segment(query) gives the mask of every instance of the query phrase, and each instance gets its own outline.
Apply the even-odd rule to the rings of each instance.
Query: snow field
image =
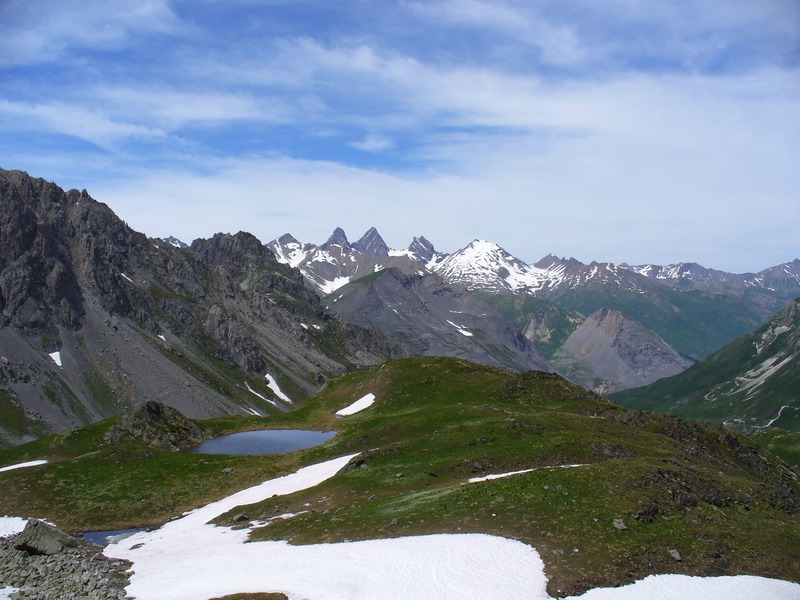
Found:
[[[104,549],[107,556],[130,559],[134,564],[128,593],[142,600],[211,598],[236,593],[280,591],[292,598],[338,600],[414,598],[442,600],[479,597],[508,599],[549,600],[544,564],[536,550],[522,542],[484,534],[444,534],[330,544],[294,546],[286,542],[247,542],[250,529],[235,530],[208,524],[210,520],[238,506],[312,487],[335,475],[355,454],[305,467],[295,473],[259,484],[193,511],[155,531],[137,533]],[[800,599],[800,584],[749,576],[706,578],[659,574],[623,587],[595,589],[569,600],[687,600],[749,600],[753,598]],[[23,530],[26,520],[16,517],[0,517],[0,538]],[[45,462],[33,461],[5,468],[21,468]],[[9,597],[13,589],[0,589],[0,599]],[[478,479],[482,480],[518,474],[514,472]],[[254,524],[255,528],[269,525],[264,521]],[[294,518],[290,513],[275,518]]]

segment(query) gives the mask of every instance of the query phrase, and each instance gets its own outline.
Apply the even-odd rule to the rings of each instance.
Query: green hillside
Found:
[[[339,434],[325,445],[283,456],[216,456],[166,452],[138,446],[110,447],[101,442],[109,421],[0,452],[0,466],[45,457],[54,462],[40,467],[0,473],[0,509],[1,513],[45,517],[74,530],[154,524],[234,490],[320,460],[360,452],[340,474],[314,488],[235,510],[219,519],[229,525],[240,512],[255,520],[289,512],[298,516],[256,530],[253,535],[300,544],[447,532],[482,532],[518,539],[537,548],[544,560],[552,594],[578,593],[590,587],[621,584],[658,572],[716,575],[745,573],[800,581],[800,488],[796,473],[748,439],[715,425],[688,422],[669,415],[627,410],[553,375],[534,372],[524,374],[448,358],[415,358],[389,362],[365,372],[342,376],[294,412],[268,418],[229,417],[201,422],[215,433],[262,427],[336,430]],[[337,419],[333,413],[369,393],[376,394],[376,404],[354,415]],[[527,470],[528,472],[470,484],[469,478]],[[680,562],[667,551],[678,550]]]
[[[780,313],[751,333],[729,344],[717,352],[678,375],[658,381],[651,385],[614,394],[613,398],[628,407],[669,412],[686,417],[724,422],[747,429],[770,425],[790,431],[800,431],[800,303],[793,301]]]

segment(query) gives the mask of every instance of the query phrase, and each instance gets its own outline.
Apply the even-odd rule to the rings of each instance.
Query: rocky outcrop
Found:
[[[32,519],[21,533],[4,539],[0,539],[0,586],[10,586],[18,590],[13,597],[20,600],[61,600],[67,598],[79,598],[91,600],[123,599],[127,597],[124,588],[128,580],[127,569],[131,566],[129,562],[105,558],[99,548],[78,541],[54,527]]]
[[[28,521],[24,530],[15,537],[14,548],[32,555],[52,555],[60,552],[67,548],[77,547],[78,541],[54,527],[44,522],[32,519]]]
[[[152,447],[176,451],[185,449],[195,446],[205,439],[205,435],[200,427],[177,410],[164,404],[148,400],[138,407],[124,414],[115,425],[108,429],[104,437],[105,441],[115,446],[127,443],[143,444]]]

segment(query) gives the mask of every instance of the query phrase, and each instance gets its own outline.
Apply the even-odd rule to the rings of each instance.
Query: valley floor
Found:
[[[330,544],[297,546],[284,542],[247,542],[251,528],[268,526],[267,522],[254,522],[240,529],[210,525],[209,520],[243,505],[313,487],[336,474],[354,455],[350,455],[310,466],[286,476],[270,480],[193,511],[153,531],[139,533],[106,547],[107,556],[129,559],[134,565],[128,593],[142,600],[214,598],[236,593],[282,592],[290,598],[354,599],[361,598],[464,598],[477,597],[549,599],[543,562],[535,548],[514,540],[482,534],[433,535]],[[752,598],[800,599],[800,584],[749,576],[706,578],[659,574],[620,588],[593,589],[578,598],[582,600],[631,600],[645,597],[656,600],[700,599],[748,600]],[[22,530],[24,520],[5,516],[0,519],[0,537]],[[0,590],[0,598],[8,597],[12,590]]]

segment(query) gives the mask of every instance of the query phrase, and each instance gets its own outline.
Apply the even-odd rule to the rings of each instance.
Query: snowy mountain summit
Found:
[[[433,266],[433,270],[449,283],[463,285],[469,289],[492,292],[535,293],[547,284],[549,276],[548,270],[530,266],[510,254],[494,242],[476,239],[462,249],[452,254],[439,263]]]
[[[306,281],[322,295],[330,294],[351,281],[363,277],[380,270],[395,267],[407,275],[425,273],[427,265],[441,261],[441,256],[424,237],[414,239],[408,249],[394,250],[389,248],[375,227],[371,227],[360,239],[351,243],[343,229],[337,227],[325,243],[319,246],[312,244],[302,244],[288,233],[266,244],[274,253],[278,261],[299,269]]]

